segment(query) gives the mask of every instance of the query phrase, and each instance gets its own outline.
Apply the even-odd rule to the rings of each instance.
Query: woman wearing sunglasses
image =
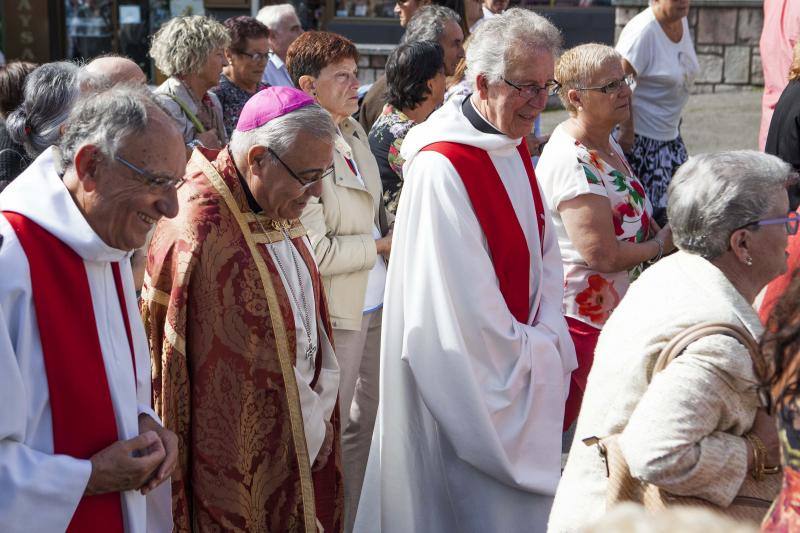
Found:
[[[670,228],[661,229],[652,219],[652,209],[643,188],[611,134],[615,127],[629,117],[631,99],[630,78],[624,74],[620,56],[613,48],[598,44],[585,44],[569,50],[562,55],[555,69],[557,92],[571,116],[556,128],[544,150],[536,170],[554,221],[564,266],[564,311],[576,349],[579,366],[573,373],[570,393],[565,412],[565,430],[577,417],[600,330],[625,293],[631,280],[641,272],[643,262],[656,260],[673,250]]]
[[[582,439],[615,435],[632,477],[674,495],[699,498],[719,507],[722,512],[759,521],[780,489],[778,437],[775,420],[768,411],[769,404],[758,389],[763,357],[749,352],[745,338],[738,340],[725,334],[704,335],[689,343],[665,369],[654,374],[655,363],[667,343],[691,327],[710,322],[738,327],[743,335],[758,341],[764,330],[752,304],[769,281],[786,271],[787,234],[797,231],[797,220],[790,214],[786,188],[792,169],[777,157],[753,151],[733,151],[691,157],[676,173],[669,188],[668,215],[678,252],[657,262],[636,280],[603,328],[597,346],[573,442],[550,517],[550,532],[572,531],[605,513],[609,486],[607,470],[596,446],[583,445]],[[736,496],[755,496],[758,500],[744,501]]]

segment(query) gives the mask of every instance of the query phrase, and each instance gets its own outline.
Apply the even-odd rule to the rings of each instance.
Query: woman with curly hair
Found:
[[[564,312],[576,349],[579,367],[574,371],[565,413],[565,430],[577,417],[600,331],[645,262],[658,259],[673,249],[670,228],[661,229],[652,220],[652,207],[640,182],[611,133],[618,123],[626,121],[630,113],[631,89],[622,67],[621,56],[611,47],[598,44],[585,44],[564,52],[555,69],[560,98],[571,116],[556,128],[545,147],[536,170],[552,214],[564,265]]]
[[[220,148],[227,143],[221,103],[209,90],[218,84],[222,68],[228,64],[225,55],[225,48],[230,45],[230,37],[226,27],[210,18],[200,16],[174,17],[158,30],[153,38],[150,54],[159,70],[169,78],[155,90],[156,97],[177,123],[187,145],[191,149],[197,144],[212,148]]]

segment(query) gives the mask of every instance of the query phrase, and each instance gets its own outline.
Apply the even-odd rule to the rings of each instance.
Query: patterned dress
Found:
[[[373,125],[369,133],[369,142],[371,150],[377,161],[384,192],[384,202],[388,211],[395,215],[399,201],[403,178],[402,169],[404,161],[400,155],[400,149],[407,133],[416,123],[404,114],[389,104],[385,104],[381,114]]]
[[[783,480],[782,490],[762,524],[762,531],[766,532],[785,533],[800,531],[800,402],[796,396],[793,401],[787,402],[786,406],[781,409],[778,416],[779,436],[782,448]]]
[[[255,93],[251,93],[241,88],[226,76],[223,73],[220,77],[219,85],[211,90],[218,98],[222,105],[224,126],[229,140],[231,135],[237,124],[242,109],[244,105]],[[257,87],[256,93],[270,86],[260,82]]]

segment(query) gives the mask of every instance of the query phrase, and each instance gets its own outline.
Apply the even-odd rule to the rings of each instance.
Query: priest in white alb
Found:
[[[408,134],[402,147],[405,181],[397,215],[384,305],[380,408],[356,521],[357,532],[544,532],[560,472],[563,414],[571,371],[576,367],[575,352],[562,313],[562,268],[556,236],[534,174],[524,137],[532,132],[534,120],[545,106],[561,37],[554,25],[528,10],[512,9],[480,26],[467,53],[468,75],[475,85],[471,96],[451,100]]]
[[[162,427],[151,406],[148,347],[138,310],[130,263],[131,250],[142,246],[149,230],[159,218],[176,216],[178,205],[175,191],[186,163],[181,135],[144,87],[119,87],[78,100],[58,146],[49,148],[0,194],[0,407],[0,531],[7,533],[97,532],[120,533],[171,532],[168,480],[177,460],[177,437]]]

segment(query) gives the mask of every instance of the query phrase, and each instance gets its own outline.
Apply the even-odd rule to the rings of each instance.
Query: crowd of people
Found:
[[[291,4],[219,22],[203,16],[173,17],[153,35],[150,54],[166,81],[151,89],[140,67],[122,56],[102,56],[85,64],[12,62],[0,71],[0,398],[9,407],[0,416],[0,531],[178,531],[435,532],[657,531],[661,522],[703,524],[703,531],[793,531],[798,526],[800,365],[800,238],[799,131],[800,47],[796,45],[766,138],[766,153],[746,149],[689,156],[680,134],[681,115],[699,68],[689,32],[687,0],[654,0],[624,28],[615,47],[590,42],[564,51],[562,33],[543,16],[498,0],[447,3],[399,0],[396,8],[406,34],[387,59],[385,73],[366,92],[358,81],[358,47],[341,34],[303,30]],[[556,94],[569,116],[545,137],[539,116]]]

